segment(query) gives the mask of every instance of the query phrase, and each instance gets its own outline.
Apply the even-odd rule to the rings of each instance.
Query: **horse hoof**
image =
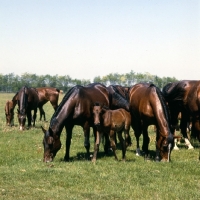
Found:
[[[160,161],[159,157],[156,157],[155,160],[155,162],[160,162]]]
[[[189,147],[188,145],[188,150],[194,149],[194,148],[191,144]]]
[[[177,147],[172,148],[175,150],[179,150],[179,148]]]

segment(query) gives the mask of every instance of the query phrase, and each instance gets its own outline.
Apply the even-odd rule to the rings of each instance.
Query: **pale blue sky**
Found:
[[[73,78],[84,79],[92,79],[96,76],[102,76],[112,73],[128,73],[132,70],[137,73],[143,73],[148,72],[154,75],[174,77],[178,79],[200,79],[200,74],[198,70],[200,69],[200,0],[92,0],[4,0],[0,0],[0,73],[4,74],[13,73],[21,75],[26,72],[41,75],[49,74],[52,75],[68,75]]]

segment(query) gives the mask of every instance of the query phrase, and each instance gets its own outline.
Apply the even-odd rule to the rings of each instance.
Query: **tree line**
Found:
[[[64,92],[65,93],[72,87],[76,85],[84,85],[82,86],[88,85],[92,81],[84,79],[81,80],[77,79],[73,79],[68,75],[60,76],[56,75],[52,76],[47,74],[48,75],[39,75],[27,73],[25,73],[20,76],[13,73],[9,73],[11,74],[5,74],[7,75],[0,74],[0,92],[17,92],[22,86],[35,87],[54,87],[58,88]],[[133,71],[129,73],[122,74],[116,73],[111,73],[107,75],[102,77],[98,76],[94,78],[92,82],[98,82],[103,84],[107,86],[110,85],[114,85],[131,86],[137,83],[141,82],[145,82],[154,83],[157,87],[161,88],[167,83],[176,81],[178,80],[174,77],[158,77],[157,75],[153,75],[149,73],[137,73]]]

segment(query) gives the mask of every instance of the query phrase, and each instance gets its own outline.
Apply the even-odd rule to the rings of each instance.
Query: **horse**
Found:
[[[116,103],[127,109],[130,107],[127,101],[124,101],[123,97],[116,92],[115,95],[111,94],[108,90],[105,85],[98,83],[93,83],[86,86],[77,85],[71,88],[66,94],[63,98],[57,109],[53,115],[51,119],[49,128],[46,130],[42,127],[41,127],[44,134],[43,140],[44,150],[43,161],[48,162],[53,161],[57,153],[61,147],[60,135],[64,127],[65,127],[67,135],[66,140],[66,149],[64,159],[64,161],[69,161],[69,154],[71,142],[73,126],[78,125],[82,127],[84,132],[84,145],[86,149],[88,159],[90,156],[90,151],[89,153],[90,145],[89,139],[90,133],[90,128],[92,126],[95,138],[94,151],[92,161],[95,162],[96,160],[97,151],[99,150],[99,134],[94,124],[92,111],[92,107],[97,101],[103,104],[108,107]],[[123,101],[124,105],[121,103]]]
[[[125,160],[126,149],[130,144],[131,146],[131,139],[129,134],[131,122],[131,117],[130,113],[123,109],[122,108],[114,110],[111,110],[102,105],[98,104],[100,103],[95,103],[93,107],[94,121],[94,125],[96,126],[99,133],[109,135],[110,139],[111,146],[114,153],[115,159],[118,160],[116,153],[115,133],[116,132],[118,133],[118,137],[122,148],[122,160],[126,161]],[[122,134],[123,131],[124,133],[124,138],[126,139],[123,139]]]
[[[33,119],[33,126],[35,126],[35,122],[36,118],[37,109],[39,101],[37,90],[33,88],[29,88],[29,87],[24,86],[19,90],[18,94],[18,98],[17,102],[18,106],[18,119],[20,127],[20,130],[24,130],[26,121],[26,116],[28,120],[28,127],[32,126],[31,125],[32,118],[31,111],[34,110]]]
[[[197,138],[200,142],[200,81],[190,80],[181,80],[183,81],[179,81],[171,83],[166,84],[163,88],[162,91],[166,100],[168,103],[170,111],[172,124],[173,132],[174,130],[178,120],[178,114],[181,113],[181,121],[180,126],[181,132],[185,140],[186,146],[188,146],[188,149],[192,149],[194,148],[191,144],[188,137],[187,132],[187,127],[189,122],[192,121],[191,136],[192,137]]]
[[[49,101],[54,109],[55,110],[56,110],[58,106],[58,102],[60,91],[58,88],[50,87],[38,87],[40,88],[36,88],[36,89],[38,93],[39,101],[38,106],[40,113],[40,120],[42,120],[42,115],[44,119],[44,121],[46,121],[46,117],[43,107],[44,103],[45,104]]]
[[[58,102],[60,91],[58,88],[50,87],[37,87],[39,88],[34,88],[32,89],[36,89],[38,94],[39,100],[38,106],[40,113],[40,120],[42,120],[42,116],[45,122],[46,120],[46,116],[43,107],[44,103],[45,104],[49,101],[55,110],[56,110],[58,106]],[[6,101],[5,109],[7,110],[6,115],[6,121],[7,125],[11,124],[11,119],[13,119],[14,118],[14,109],[17,103],[18,97],[18,92],[17,92],[9,103],[7,102]],[[13,111],[13,112],[9,112],[9,110]],[[13,122],[12,125],[14,124]]]
[[[171,151],[174,145],[174,137],[170,129],[170,118],[168,109],[166,103],[162,94],[159,88],[158,88],[153,84],[143,83],[139,83],[132,86],[129,91],[129,98],[131,118],[132,120],[131,125],[134,131],[135,137],[136,137],[137,145],[136,153],[140,155],[139,138],[142,133],[143,135],[143,144],[142,149],[144,152],[144,156],[145,160],[149,160],[149,152],[148,147],[150,140],[148,133],[148,125],[156,125],[156,154],[155,161],[170,161],[170,157]]]
[[[14,114],[13,101],[8,100],[6,103],[5,108],[6,123],[6,125],[11,126],[15,125],[14,124]]]

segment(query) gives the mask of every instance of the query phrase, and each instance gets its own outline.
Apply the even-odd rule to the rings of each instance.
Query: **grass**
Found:
[[[70,154],[71,158],[71,162],[66,163],[62,161],[65,149],[65,136],[64,129],[61,138],[63,146],[52,163],[43,163],[42,159],[43,155],[43,149],[42,142],[43,134],[40,128],[41,124],[48,129],[49,122],[41,122],[37,120],[36,127],[29,130],[19,131],[17,120],[15,115],[15,127],[9,127],[5,126],[4,106],[7,99],[11,99],[14,94],[0,94],[0,109],[1,107],[0,117],[0,199],[12,200],[16,199],[59,200],[65,199],[76,200],[88,200],[92,199],[117,200],[122,199],[126,200],[137,199],[146,199],[150,200],[161,199],[200,199],[200,173],[199,150],[199,144],[195,141],[195,150],[187,150],[183,144],[180,144],[180,151],[172,151],[171,159],[171,163],[158,163],[153,161],[153,157],[155,152],[155,133],[150,128],[150,134],[151,139],[150,146],[152,161],[145,162],[143,158],[135,156],[135,148],[136,144],[132,129],[131,133],[133,145],[127,150],[127,162],[115,161],[113,155],[104,156],[101,144],[96,164],[85,159],[85,149],[83,143],[83,138],[82,129],[78,126],[74,128]],[[53,109],[48,102],[44,107],[49,121],[53,113]],[[118,157],[121,158],[121,151],[117,150]],[[91,144],[93,144],[93,138],[91,135]],[[91,154],[93,150],[93,145],[91,145]]]

